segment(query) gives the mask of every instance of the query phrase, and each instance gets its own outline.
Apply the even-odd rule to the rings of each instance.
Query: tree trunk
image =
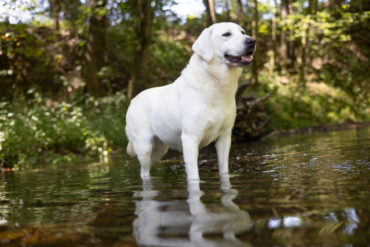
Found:
[[[318,9],[318,0],[309,0],[309,4],[308,11],[309,14],[313,14],[317,13]]]
[[[307,37],[306,39],[307,34],[308,24],[305,22],[303,25],[301,37],[301,62],[299,68],[299,80],[303,88],[305,88],[305,79],[306,55],[306,51]]]
[[[243,5],[241,0],[236,0],[237,5],[236,10],[237,19],[238,23],[240,23],[241,26],[243,26],[243,28],[247,28],[245,26],[245,16],[243,8]]]
[[[134,10],[136,10],[136,15],[140,18],[135,18],[134,23],[138,45],[136,52],[132,69],[131,77],[129,81],[128,90],[127,94],[129,99],[130,99],[146,88],[145,82],[142,77],[142,71],[146,64],[148,56],[152,33],[153,14],[152,5],[152,0],[131,0],[131,4]]]
[[[203,0],[203,2],[206,8],[207,16],[207,26],[209,26],[216,22],[216,16],[214,6],[214,1],[212,0]]]
[[[229,2],[228,0],[224,0],[225,8],[225,10],[228,23],[229,22],[231,21],[231,16]]]
[[[290,67],[293,68],[295,67],[296,60],[295,49],[295,40],[293,39],[294,35],[294,29],[290,27],[289,32],[288,50],[288,56],[290,64]],[[295,10],[295,9],[292,4],[289,4],[288,9],[288,14],[290,15],[294,14]]]
[[[309,13],[305,18],[304,22],[302,23],[303,27],[302,26],[301,43],[301,61],[299,71],[299,80],[303,88],[307,87],[306,86],[306,73],[307,57],[309,57],[310,51],[309,39],[310,27],[311,14],[316,14],[316,10],[317,0],[309,0],[309,5],[307,11]]]
[[[106,41],[105,37],[106,33],[106,16],[97,14],[97,9],[104,8],[106,7],[107,0],[99,1],[94,0],[90,0],[89,3],[92,9],[90,16],[89,25],[89,30],[86,44],[85,59],[84,69],[83,73],[83,77],[86,83],[88,92],[92,93],[94,95],[101,96],[104,92],[104,88],[99,81],[97,77],[97,74],[104,64]]]
[[[276,0],[274,0],[273,12],[272,27],[272,52],[270,66],[270,72],[269,70],[270,76],[273,72],[275,67],[276,59],[276,52],[277,54],[276,48],[277,38],[276,34],[277,16],[277,4]]]
[[[252,39],[253,37],[256,41],[258,37],[258,5],[257,0],[252,0],[252,23]],[[258,82],[258,76],[257,65],[258,67],[257,61],[259,60],[255,59],[252,63],[252,71],[251,80],[252,84],[257,84]],[[256,58],[259,56],[255,55]]]
[[[61,7],[61,9],[63,12],[63,16],[65,21],[68,21],[69,25],[71,25],[72,32],[76,31],[77,27],[77,23],[76,23],[82,14],[81,2],[78,0],[71,0],[67,1],[64,1]]]
[[[60,30],[59,29],[59,20],[60,8],[60,4],[59,0],[49,0],[49,4],[52,18],[53,20],[53,29],[56,31]]]
[[[280,55],[281,67],[284,69],[287,63],[288,53],[288,48],[286,31],[283,25],[282,27],[280,41]],[[286,20],[288,14],[289,8],[289,0],[282,0],[281,3],[281,20]]]

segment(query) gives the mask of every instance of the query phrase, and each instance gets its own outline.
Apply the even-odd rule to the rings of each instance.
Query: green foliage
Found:
[[[269,113],[270,119],[268,128],[273,129],[289,129],[306,128],[329,123],[333,124],[338,123],[362,121],[370,121],[370,112],[368,107],[355,107],[355,100],[346,91],[339,87],[331,86],[323,82],[310,82],[306,84],[306,88],[302,89],[297,76],[293,77],[279,76],[277,73],[272,76],[264,72],[260,77],[261,85],[257,88],[248,90],[248,93],[262,95],[268,92],[276,90],[266,103],[267,112]],[[370,104],[369,100],[367,100],[367,105]]]
[[[89,122],[89,126],[95,131],[99,133],[104,136],[109,147],[119,148],[126,147],[127,141],[125,134],[125,114],[128,106],[125,95],[121,92],[117,92],[116,94],[110,96],[106,96],[101,98],[95,98],[91,96],[86,98],[84,102],[83,106],[85,110],[85,114]]]
[[[20,24],[12,25],[0,23],[0,52],[0,97],[11,98],[26,94],[27,90],[36,85],[44,92],[60,91],[64,89],[62,77],[67,76],[70,72],[75,73],[81,66],[81,60],[77,59],[82,48],[77,45],[80,41],[79,37],[72,37],[71,32],[67,31],[62,34],[56,33],[48,27],[42,26],[36,26]]]
[[[168,84],[177,78],[192,54],[191,45],[205,26],[206,14],[200,17],[190,16],[182,21],[170,8],[177,3],[172,0],[152,1],[153,22],[150,26],[150,35],[144,35],[143,12],[136,1],[126,1],[114,0],[100,7],[88,6],[77,0],[58,1],[60,15],[52,15],[55,9],[48,7],[42,11],[36,10],[37,1],[27,5],[32,15],[48,16],[52,18],[26,23],[10,24],[6,21],[0,23],[0,148],[0,163],[7,166],[25,167],[50,162],[58,163],[84,156],[97,157],[125,144],[124,127],[124,117],[127,104],[124,95],[127,91],[130,79],[134,77],[137,84],[150,87]],[[369,105],[370,51],[368,38],[370,18],[369,7],[357,1],[351,0],[345,3],[338,1],[297,1],[288,3],[289,13],[285,19],[281,18],[281,4],[277,4],[275,9],[272,2],[258,2],[258,21],[257,50],[254,56],[254,62],[257,67],[259,83],[244,93],[261,96],[276,89],[273,95],[256,112],[256,116],[260,113],[270,119],[268,129],[306,128],[315,125],[353,121],[370,121]],[[99,66],[94,73],[102,91],[103,98],[92,97],[86,94],[90,84],[82,78],[86,71],[87,63],[91,57],[88,53],[90,24],[89,19],[93,12],[97,18],[106,18],[106,25],[91,28],[103,28],[106,37],[101,44],[104,56],[98,58]],[[218,21],[233,21],[241,24],[250,35],[253,10],[244,6],[241,14],[236,1],[214,1],[219,10],[217,14]],[[254,125],[257,119],[251,116],[238,125],[240,133],[247,134],[254,131],[245,126]],[[147,44],[139,78],[135,78],[139,51],[143,44]],[[250,69],[246,69],[242,82],[251,77]],[[64,16],[58,20],[60,29],[55,28],[55,18]],[[276,24],[275,35],[273,39],[273,17]],[[17,7],[20,1],[12,1]],[[286,52],[280,51],[284,44]]]
[[[57,103],[41,97],[39,93],[32,90],[28,91],[33,97],[32,101],[25,102],[24,100],[20,100],[16,103],[12,104],[7,102],[0,102],[0,162],[3,166],[10,167],[15,167],[21,169],[29,167],[34,167],[41,164],[56,164],[80,160],[84,157],[100,157],[101,160],[106,160],[112,147],[121,146],[125,143],[124,128],[124,121],[125,97],[121,94],[103,98],[97,100],[91,97],[84,99],[87,103],[81,104],[76,100],[69,102],[65,102]]]
[[[370,23],[370,11],[360,12],[350,12],[346,11],[345,4],[342,10],[333,13],[333,10],[325,8],[315,14],[303,14],[299,12],[289,15],[287,19],[280,21],[283,29],[290,30],[288,39],[306,45],[306,60],[305,62],[306,70],[310,73],[316,74],[319,80],[323,80],[326,83],[342,88],[350,94],[354,96],[355,87],[360,87],[363,92],[367,93],[367,83],[370,73],[368,69],[369,63],[367,58],[370,53],[369,46],[359,43],[363,41],[364,37],[359,37],[358,33],[352,31],[355,28],[365,32],[370,31],[366,24]],[[302,63],[301,59],[298,54],[298,62]],[[296,49],[300,53],[302,48]]]
[[[178,77],[181,71],[186,65],[190,57],[189,47],[188,43],[184,40],[177,40],[173,37],[169,37],[166,33],[161,33],[156,37],[155,44],[152,50],[153,56],[150,61],[152,66],[163,68],[161,70],[153,71],[158,78],[155,85],[162,84],[166,84],[172,82],[174,78]],[[179,32],[178,36],[183,36],[187,35],[183,32]]]

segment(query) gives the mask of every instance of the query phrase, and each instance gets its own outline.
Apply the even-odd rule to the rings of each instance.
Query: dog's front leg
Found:
[[[231,143],[231,130],[230,132],[228,131],[219,136],[217,140],[215,145],[217,153],[218,164],[219,168],[219,172],[220,176],[229,173],[229,167],[228,163],[229,159],[229,154]]]
[[[187,177],[187,179],[199,179],[198,163],[199,147],[199,142],[197,138],[193,136],[186,134],[182,134],[181,136],[182,146],[182,150],[184,158]]]

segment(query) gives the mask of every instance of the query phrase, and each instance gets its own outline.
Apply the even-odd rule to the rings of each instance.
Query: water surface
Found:
[[[288,246],[322,245],[327,246],[365,246],[370,244],[370,127],[357,129],[317,134],[282,137],[251,143],[232,146],[230,162],[230,178],[220,179],[217,173],[216,156],[212,147],[200,154],[200,182],[187,183],[183,163],[178,161],[182,157],[176,156],[152,168],[152,181],[143,184],[139,176],[139,163],[134,159],[118,157],[111,164],[92,164],[40,169],[32,171],[2,172],[0,183],[0,245],[9,246],[138,246]]]

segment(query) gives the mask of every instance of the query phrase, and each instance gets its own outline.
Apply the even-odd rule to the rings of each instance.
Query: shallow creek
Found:
[[[220,179],[217,172],[215,152],[211,147],[200,153],[200,182],[187,183],[183,164],[179,155],[172,156],[164,162],[153,167],[151,181],[143,184],[139,176],[139,164],[135,159],[119,156],[108,164],[87,164],[45,168],[32,171],[2,172],[0,183],[0,245],[9,246],[154,246],[300,246],[314,245],[333,246],[365,246],[370,244],[370,127],[325,133],[270,138],[259,142],[233,145],[230,160],[230,177]]]

